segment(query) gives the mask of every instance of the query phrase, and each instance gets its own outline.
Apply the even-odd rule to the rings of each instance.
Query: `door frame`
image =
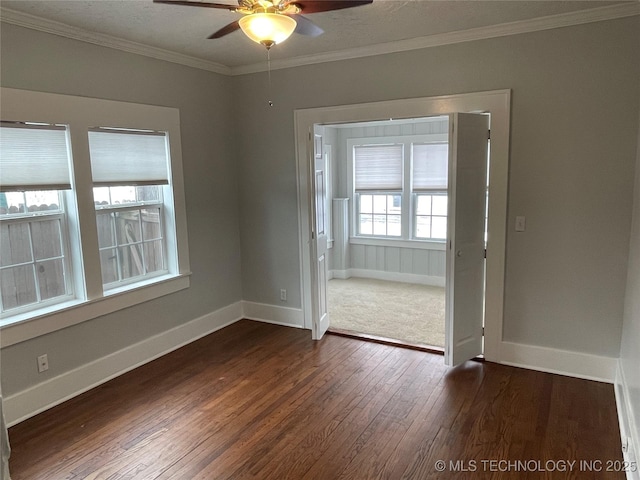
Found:
[[[316,285],[311,273],[311,222],[313,205],[312,192],[313,171],[310,167],[313,159],[313,127],[316,123],[321,125],[407,118],[416,118],[449,114],[458,112],[473,113],[491,113],[491,145],[489,171],[489,209],[486,269],[484,353],[486,360],[499,362],[503,328],[507,214],[509,159],[510,117],[511,90],[500,90],[431,97],[426,97],[294,110],[294,117],[298,205],[299,247],[302,311],[304,328],[313,330],[312,294]]]

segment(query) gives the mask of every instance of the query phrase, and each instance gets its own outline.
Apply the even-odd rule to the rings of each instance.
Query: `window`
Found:
[[[446,240],[447,232],[447,209],[448,199],[447,195],[448,175],[448,143],[412,143],[412,186],[414,210],[413,221],[414,228],[413,233],[415,239]]]
[[[402,227],[401,223],[402,211],[403,145],[391,144],[393,145],[359,145],[354,147],[355,188],[357,220],[357,235],[363,235],[397,237],[402,237]]]
[[[65,126],[12,122],[1,122],[0,127],[0,167],[1,175],[0,202],[0,311],[4,314],[27,311],[42,305],[49,305],[69,299],[73,294],[73,286],[70,280],[70,274],[64,202],[60,189],[70,189],[70,180]]]
[[[58,191],[0,192],[0,262],[1,290],[0,303],[2,312],[20,311],[38,304],[51,304],[68,298],[72,293],[69,277],[68,259],[64,221],[64,215]]]
[[[166,138],[165,133],[118,129],[96,128],[88,132],[93,181],[93,189],[103,285],[106,290],[168,272],[166,268],[164,237],[164,216],[162,186],[168,184],[168,172]]]
[[[0,327],[29,320],[34,322],[27,329],[11,329],[13,343],[102,315],[188,287],[189,270],[180,150],[179,115],[176,109],[2,88],[3,105],[0,141],[0,307],[3,314]]]
[[[357,236],[426,241],[444,241],[447,235],[448,181],[448,135],[444,133],[390,138],[368,139],[366,144],[354,138],[348,141],[353,161],[352,180],[355,227],[352,233]],[[441,128],[447,129],[444,121]]]
[[[362,194],[358,193],[358,231],[360,235],[388,236],[401,237],[401,196],[392,194]]]

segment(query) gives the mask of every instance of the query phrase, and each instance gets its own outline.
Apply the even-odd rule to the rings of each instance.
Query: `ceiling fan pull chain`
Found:
[[[267,53],[268,73],[268,96],[271,97],[271,91],[272,93],[271,84],[271,65],[270,54],[270,50],[271,49],[267,48]],[[269,107],[273,107],[273,103],[272,100],[268,100]]]

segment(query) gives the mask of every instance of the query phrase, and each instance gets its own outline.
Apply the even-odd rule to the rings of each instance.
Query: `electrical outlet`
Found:
[[[49,369],[48,360],[48,358],[47,354],[45,354],[38,357],[37,358],[38,368],[38,372],[41,373]]]
[[[281,289],[280,292],[280,300],[282,301],[286,301],[287,299],[287,290],[285,289]]]

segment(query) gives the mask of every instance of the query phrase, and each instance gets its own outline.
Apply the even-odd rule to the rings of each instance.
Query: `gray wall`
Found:
[[[190,289],[1,350],[3,390],[6,396],[239,300],[279,305],[279,288],[288,289],[288,307],[301,306],[293,109],[508,88],[513,89],[509,225],[516,215],[527,215],[528,232],[508,235],[504,339],[508,340],[618,357],[622,327],[623,299],[628,263],[633,180],[638,125],[640,64],[640,17],[374,57],[273,71],[274,108],[267,106],[266,73],[231,78],[4,24],[1,32],[2,86],[177,107],[181,111],[186,200],[192,270]],[[33,359],[43,352],[49,353],[50,371],[37,375]],[[629,319],[625,328],[637,331],[637,321]]]
[[[180,109],[190,257],[193,274],[189,289],[9,347],[1,350],[3,393],[7,396],[132,344],[242,299],[240,269],[237,170],[233,151],[232,107],[230,94],[232,79],[212,73],[29,30],[3,23],[1,32],[2,86],[17,88],[174,107]],[[35,357],[48,352],[50,369],[42,375],[36,372]]]
[[[289,288],[289,306],[300,307],[298,240],[293,109],[511,88],[512,92],[511,154],[504,330],[504,340],[617,357],[619,352],[630,228],[634,164],[638,121],[640,65],[640,17],[617,20],[414,51],[273,71],[274,107],[269,109],[264,88],[266,72],[234,78],[236,118],[242,121],[237,137],[241,176],[241,224],[243,295],[246,300],[278,305],[278,288]],[[512,228],[515,215],[527,216],[527,232],[515,235]]]
[[[633,219],[629,257],[628,275],[624,314],[620,364],[627,384],[629,401],[632,409],[632,415],[636,422],[635,426],[636,430],[634,433],[636,441],[640,440],[640,314],[640,127],[638,137],[638,145],[636,167],[634,204],[633,211]],[[640,455],[640,442],[636,447],[636,455]]]

